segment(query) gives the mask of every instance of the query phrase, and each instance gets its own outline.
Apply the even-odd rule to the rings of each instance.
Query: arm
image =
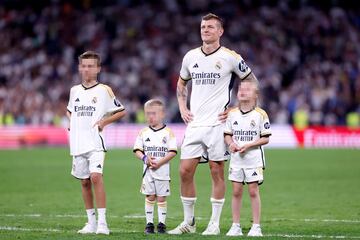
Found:
[[[146,166],[151,166],[151,163],[153,159],[151,156],[145,155],[143,151],[140,151],[138,148],[136,151],[135,149],[135,153],[134,151],[136,157],[144,162],[144,164],[148,165]]]
[[[188,90],[186,84],[187,86],[187,81],[185,81],[179,77],[177,84],[177,96],[179,107],[180,113],[182,118],[186,124],[192,121],[193,120],[193,116],[189,109],[187,108],[187,104]]]
[[[258,83],[258,80],[252,71],[249,75],[242,79],[242,80],[246,79],[250,81],[254,81],[254,82]]]
[[[261,138],[253,142],[249,143],[246,144],[240,147],[240,151],[238,152],[243,153],[246,151],[250,148],[254,148],[259,146],[267,144],[269,141],[269,136],[262,136],[264,137],[259,137]]]
[[[231,135],[225,134],[224,141],[225,139],[225,143],[229,146],[229,149],[232,153],[240,151],[240,147],[234,142]]]
[[[151,159],[152,164],[151,162],[152,169],[157,169],[168,162],[173,158],[175,157],[177,153],[173,151],[169,151],[171,152],[168,152],[164,158],[162,158],[157,162],[156,162],[152,160]]]
[[[99,131],[102,131],[106,125],[110,124],[116,121],[117,121],[125,116],[126,114],[125,110],[121,111],[120,111],[113,114],[108,117],[101,119],[94,124],[99,126]]]

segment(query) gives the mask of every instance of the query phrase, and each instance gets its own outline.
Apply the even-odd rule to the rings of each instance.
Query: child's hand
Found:
[[[158,162],[153,158],[151,158],[149,162],[150,162],[150,168],[154,170],[158,169],[160,166]]]
[[[229,145],[229,149],[231,153],[234,153],[240,151],[240,149],[241,149],[239,145],[238,145],[234,142],[233,142]]]
[[[239,150],[240,153],[243,153],[247,151],[251,146],[250,144],[246,144],[242,146],[241,146]]]

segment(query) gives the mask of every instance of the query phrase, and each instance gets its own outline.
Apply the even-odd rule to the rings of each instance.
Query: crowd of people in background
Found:
[[[260,1],[226,1],[222,0],[202,1],[189,1],[166,0],[152,2],[123,0],[98,2],[80,1],[76,4],[60,1],[49,1],[47,5],[0,5],[0,125],[26,124],[67,126],[66,108],[70,87],[79,82],[77,56],[87,49],[101,53],[103,66],[99,81],[109,85],[127,108],[128,113],[123,122],[144,122],[143,104],[147,99],[160,97],[167,103],[167,122],[181,122],[175,91],[182,57],[186,51],[199,45],[199,21],[202,15],[208,12],[214,12],[225,19],[226,30],[222,39],[224,45],[239,52],[259,79],[262,93],[261,105],[268,113],[273,124],[293,124],[296,116],[305,116],[310,125],[345,125],[348,114],[360,115],[360,8],[354,9],[333,5],[322,7],[310,5],[305,1],[269,1],[273,4],[264,4]]]

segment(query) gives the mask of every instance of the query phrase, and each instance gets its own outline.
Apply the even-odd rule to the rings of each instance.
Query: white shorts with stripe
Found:
[[[245,183],[258,182],[258,184],[261,184],[262,183],[264,179],[263,174],[263,170],[260,166],[259,168],[246,168],[248,169],[243,168],[239,169],[235,169],[229,168],[229,175],[228,179],[231,181]]]
[[[104,162],[105,156],[105,152],[101,151],[93,151],[79,155],[73,157],[71,174],[76,178],[81,179],[89,179],[90,177],[90,173],[103,173]]]

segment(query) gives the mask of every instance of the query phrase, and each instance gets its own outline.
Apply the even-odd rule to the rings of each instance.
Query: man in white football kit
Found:
[[[70,121],[70,153],[73,157],[72,171],[71,174],[75,177],[81,180],[83,198],[88,218],[88,223],[77,233],[86,234],[90,233],[103,234],[109,234],[106,219],[106,199],[102,176],[106,149],[102,134],[104,127],[109,124],[122,118],[125,114],[124,108],[120,102],[116,99],[110,87],[106,85],[98,83],[97,78],[101,68],[101,62],[100,57],[96,52],[88,51],[79,56],[79,72],[81,76],[82,83],[71,88],[70,93],[69,102],[67,108]],[[96,218],[93,200],[92,185],[94,188],[95,197],[98,214],[98,223],[96,223]]]
[[[235,108],[229,112],[224,133],[225,137],[225,141],[229,146],[231,153],[231,157],[229,169],[229,179],[232,183],[233,190],[232,203],[232,209],[233,223],[226,236],[239,236],[243,235],[240,225],[240,212],[243,188],[243,184],[247,182],[252,208],[253,220],[253,224],[247,236],[262,236],[260,225],[260,213],[261,209],[259,186],[263,181],[263,170],[265,167],[265,158],[262,146],[268,143],[271,132],[269,119],[265,111],[260,108],[256,107],[259,89],[258,82],[245,80],[240,83],[238,93],[239,107]]]
[[[167,208],[166,197],[170,195],[170,166],[169,162],[177,153],[177,145],[175,136],[170,128],[163,123],[164,117],[164,105],[162,101],[155,99],[151,99],[145,103],[144,108],[145,115],[149,126],[141,130],[134,145],[134,152],[137,157],[143,161],[143,178],[140,192],[146,195],[145,202],[145,206],[146,222],[145,233],[148,234],[154,233],[154,208],[155,202],[157,199],[158,209],[158,218],[157,233],[166,233],[166,222]]]
[[[184,221],[169,233],[174,234],[192,233],[196,231],[194,213],[194,207],[196,199],[194,176],[196,169],[201,157],[206,158],[209,163],[212,179],[212,194],[210,200],[212,204],[212,214],[207,229],[201,234],[206,235],[216,235],[220,233],[219,222],[223,204],[225,200],[224,161],[227,160],[229,154],[227,151],[223,136],[224,122],[227,116],[227,107],[230,102],[231,91],[235,76],[237,76],[241,79],[256,79],[251,70],[246,64],[240,55],[220,45],[220,38],[223,33],[223,29],[222,20],[217,16],[213,14],[208,14],[202,18],[201,25],[201,36],[203,43],[201,47],[191,50],[184,56],[180,72],[177,88],[177,95],[181,116],[187,126],[181,150],[180,177],[181,175],[181,198],[184,210]],[[190,111],[186,106],[188,94],[186,85],[189,80],[192,80],[192,89],[190,103]]]

